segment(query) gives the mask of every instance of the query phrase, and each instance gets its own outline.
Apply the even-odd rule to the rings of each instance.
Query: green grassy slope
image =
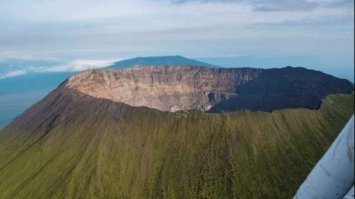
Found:
[[[135,108],[119,103],[96,99],[71,93],[54,92],[44,100],[22,115],[14,122],[0,132],[0,198],[178,198],[291,198],[299,186],[353,113],[353,95],[333,95],[325,99],[320,110],[294,109],[275,111],[271,113],[246,111],[223,114],[207,114],[196,111],[188,112],[167,113],[145,108]],[[43,116],[45,109],[49,111]]]

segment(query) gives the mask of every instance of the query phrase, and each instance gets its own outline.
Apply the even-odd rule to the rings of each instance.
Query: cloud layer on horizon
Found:
[[[12,60],[7,60],[3,63],[0,63],[0,67],[3,66],[3,71],[0,70],[0,80],[3,79],[19,76],[31,73],[66,72],[75,72],[82,71],[90,69],[95,69],[107,67],[112,65],[116,60],[74,60],[67,63],[64,62],[59,64],[45,62],[45,67],[44,64],[33,62],[32,63],[25,60],[20,60],[20,63],[17,63]]]
[[[191,54],[197,54],[202,52],[195,52],[191,49],[179,49],[176,42],[191,42],[191,46],[200,41],[216,40],[220,41],[241,39],[250,40],[252,46],[256,44],[251,41],[271,38],[275,35],[284,39],[290,34],[297,39],[297,35],[304,40],[306,36],[332,37],[353,32],[354,13],[352,0],[272,0],[268,1],[258,0],[181,0],[177,1],[149,0],[126,1],[120,0],[73,0],[54,0],[50,1],[28,0],[3,0],[0,4],[0,24],[2,28],[0,35],[1,51],[35,51],[115,50],[125,52],[153,52],[149,48],[149,44],[156,43],[155,50],[164,52],[169,45],[174,49],[183,50]]]
[[[205,0],[137,0],[133,1],[115,0],[53,0],[49,1],[33,0],[1,0],[0,5],[0,59],[17,55],[22,55],[28,59],[41,57],[45,59],[68,57],[72,60],[81,59],[110,59],[114,58],[156,55],[178,54],[190,57],[218,57],[239,54],[254,56],[300,56],[310,56],[331,66],[346,68],[350,71],[354,65],[354,17],[353,0]]]

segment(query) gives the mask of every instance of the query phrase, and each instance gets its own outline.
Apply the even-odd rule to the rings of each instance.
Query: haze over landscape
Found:
[[[236,1],[232,0],[170,0],[141,0],[135,1],[93,0],[85,1],[55,0],[46,2],[35,0],[3,0],[0,7],[0,23],[1,27],[0,38],[0,78],[18,75],[33,71],[71,71],[87,69],[89,64],[98,67],[110,62],[140,56],[181,55],[219,65],[229,67],[268,67],[301,66],[320,70],[342,78],[353,79],[354,53],[354,0],[288,0],[284,1],[278,0],[265,1],[251,0]],[[19,58],[22,62],[16,64]]]
[[[354,0],[137,0],[133,1],[113,0],[1,0],[0,8],[0,198],[195,198],[343,198],[354,185],[354,157],[353,127],[354,101]],[[331,157],[332,163],[324,163],[324,157]]]

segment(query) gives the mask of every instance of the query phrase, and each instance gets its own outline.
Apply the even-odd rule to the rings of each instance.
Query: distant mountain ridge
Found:
[[[137,57],[120,61],[117,62],[112,65],[111,68],[125,68],[135,66],[155,66],[174,65],[182,65],[197,66],[214,67],[218,67],[218,66],[207,63],[200,61],[188,58],[178,55],[174,56],[159,56],[141,57]]]

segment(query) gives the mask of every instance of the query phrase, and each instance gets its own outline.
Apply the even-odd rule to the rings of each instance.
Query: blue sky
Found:
[[[29,60],[33,64],[6,64],[8,69],[0,69],[0,77],[20,75],[27,72],[60,71],[75,71],[93,67],[102,67],[115,60],[139,56],[162,55],[182,55],[193,58],[199,58],[228,66],[273,67],[281,67],[287,65],[294,65],[317,69],[350,79],[354,76],[353,68],[354,64],[354,0],[174,0],[170,1],[162,0],[50,0],[0,0],[0,67],[5,67],[5,63],[15,60]],[[52,63],[38,66],[37,62]]]

